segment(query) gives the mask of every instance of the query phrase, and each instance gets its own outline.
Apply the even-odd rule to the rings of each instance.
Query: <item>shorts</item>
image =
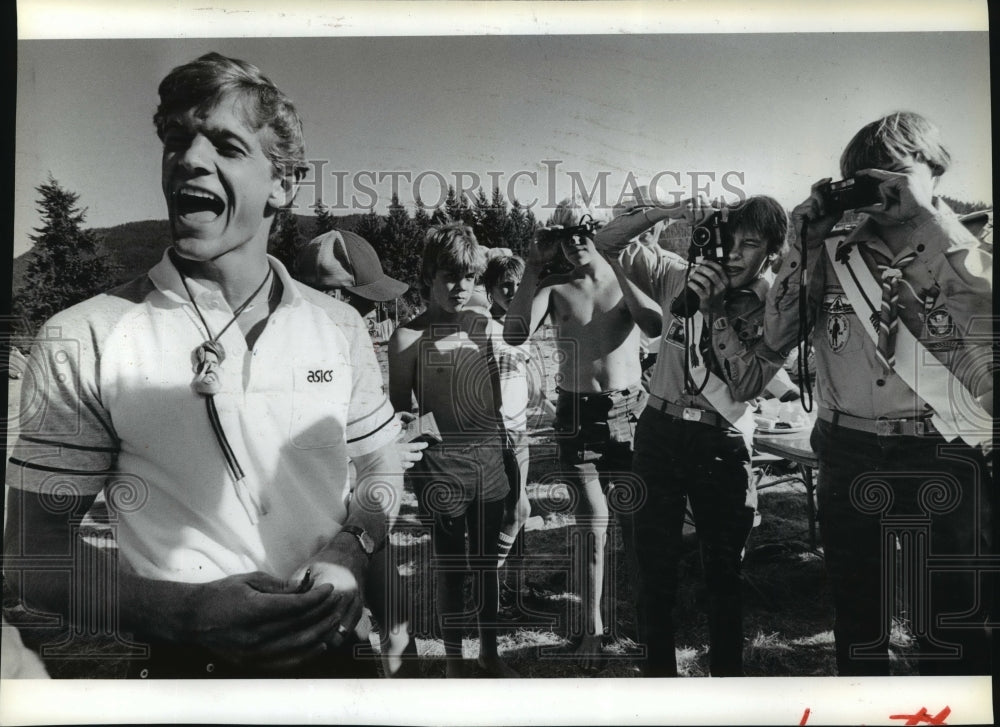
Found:
[[[455,516],[464,513],[474,501],[491,502],[504,499],[510,488],[505,468],[501,448],[499,433],[495,437],[464,444],[439,443],[424,449],[422,458],[412,467],[408,475],[423,515],[434,515]]]
[[[646,405],[647,393],[638,383],[625,389],[606,392],[583,394],[558,390],[554,429],[557,438],[561,468],[574,471],[581,477],[590,478],[601,473],[630,471],[635,430],[639,416]]]

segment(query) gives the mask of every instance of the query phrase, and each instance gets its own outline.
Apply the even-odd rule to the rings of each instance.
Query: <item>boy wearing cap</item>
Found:
[[[462,651],[461,614],[466,613],[463,588],[467,569],[472,571],[480,585],[476,614],[480,640],[479,666],[492,677],[517,677],[516,673],[499,658],[497,647],[498,578],[497,545],[509,486],[502,459],[499,425],[499,402],[494,401],[488,362],[489,317],[484,309],[470,307],[476,280],[485,268],[486,254],[469,227],[457,222],[430,228],[427,234],[421,269],[421,292],[428,304],[425,311],[395,331],[389,343],[390,398],[396,410],[409,411],[415,398],[418,414],[433,413],[442,441],[429,447],[410,473],[422,512],[430,519],[436,589],[436,608],[446,655],[446,677],[467,677]]]
[[[319,290],[331,292],[338,290],[343,291],[347,301],[364,317],[374,309],[376,303],[390,301],[404,294],[408,288],[407,284],[392,278],[384,273],[376,251],[364,238],[350,231],[331,230],[316,237],[304,246],[296,257],[296,272],[301,281]]]
[[[376,304],[393,300],[406,292],[410,286],[385,274],[374,248],[362,236],[350,231],[331,230],[314,238],[303,246],[296,257],[295,266],[298,279],[316,289],[331,295],[339,295],[364,318],[375,309]],[[383,632],[382,653],[387,676],[406,676],[400,670],[404,658],[411,660],[416,657],[416,643],[408,636],[408,627],[402,614],[387,614]],[[420,441],[403,442],[401,434],[395,445],[403,469],[407,470],[420,459],[428,443]],[[390,584],[389,579],[396,581],[398,570],[389,564],[387,573],[374,575],[389,589],[399,591],[398,583]],[[395,414],[403,426],[415,417],[408,411]],[[355,475],[353,468],[349,471],[349,481],[353,487]],[[394,605],[394,599],[390,599],[389,606]],[[384,561],[377,565],[388,564]]]
[[[819,459],[818,499],[825,559],[836,606],[835,632],[838,672],[842,675],[888,675],[890,618],[895,614],[893,573],[897,539],[903,543],[904,567],[926,579],[927,586],[908,607],[920,653],[921,674],[989,674],[989,580],[976,569],[976,557],[990,553],[991,474],[984,455],[992,446],[993,353],[991,349],[992,253],[963,227],[934,189],[951,162],[936,125],[918,114],[900,111],[864,126],[845,147],[840,162],[843,177],[878,180],[877,202],[859,208],[863,221],[847,235],[830,235],[841,214],[823,193],[828,179],[815,183],[811,195],[792,212],[797,232],[805,222],[805,238],[784,261],[768,299],[765,338],[772,349],[787,352],[810,327],[816,360],[818,416],[812,442]],[[808,321],[799,320],[801,245],[806,247]],[[951,558],[953,566],[931,567],[932,556]],[[924,550],[910,547],[918,539]]]
[[[707,585],[711,675],[742,676],[741,553],[754,522],[756,495],[750,472],[750,438],[753,428],[752,408],[746,402],[758,396],[784,361],[764,348],[761,337],[766,282],[762,274],[784,247],[787,224],[784,209],[772,198],[758,195],[733,208],[718,211],[682,205],[635,212],[630,216],[638,226],[669,216],[702,223],[706,215],[722,215],[733,239],[722,264],[708,259],[692,268],[679,255],[630,246],[622,257],[622,267],[631,281],[661,303],[663,312],[661,349],[651,380],[649,401],[638,422],[633,470],[645,487],[645,500],[632,516],[640,637],[647,650],[644,676],[668,677],[677,675],[672,610],[675,602],[684,517],[688,502],[695,520]],[[688,319],[672,311],[674,300],[690,289],[698,293],[699,309]],[[614,249],[613,235],[599,232],[599,243]]]
[[[639,329],[654,337],[659,333],[660,307],[626,279],[616,258],[605,259],[594,246],[593,233],[558,234],[558,227],[575,227],[578,223],[570,205],[563,204],[556,210],[550,226],[538,232],[531,245],[522,282],[510,306],[504,328],[504,338],[509,345],[521,346],[548,317],[558,326],[557,353],[559,364],[555,428],[557,433],[561,468],[578,488],[575,514],[585,542],[578,556],[583,562],[584,579],[582,585],[583,633],[575,651],[584,667],[596,666],[605,629],[601,609],[609,508],[604,491],[617,486],[625,495],[616,501],[628,500],[634,427],[646,397],[640,384]],[[570,272],[540,279],[542,270],[561,250],[573,267]]]
[[[62,312],[48,322],[31,351],[37,387],[25,387],[24,403],[41,396],[43,413],[24,426],[7,469],[6,575],[29,608],[58,612],[85,624],[112,623],[150,644],[149,659],[130,659],[130,670],[138,677],[373,676],[373,664],[348,648],[366,603],[378,612],[383,586],[371,580],[399,503],[403,476],[393,443],[398,432],[366,328],[354,309],[297,283],[265,249],[276,210],[290,203],[305,169],[300,120],[290,100],[256,67],[212,52],[171,71],[159,86],[160,104],[153,121],[163,145],[161,177],[174,244],[148,275]],[[96,549],[76,536],[78,521],[103,490],[116,527],[117,550]],[[348,461],[357,467],[358,482],[352,495],[347,488]],[[121,557],[121,568],[106,562],[112,552]]]

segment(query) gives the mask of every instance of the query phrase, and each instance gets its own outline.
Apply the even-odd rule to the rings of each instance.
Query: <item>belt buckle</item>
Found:
[[[903,420],[893,419],[878,419],[876,422],[876,432],[878,436],[889,436],[901,434]]]
[[[682,414],[682,419],[686,421],[701,421],[703,413],[702,410],[696,408],[684,407]]]

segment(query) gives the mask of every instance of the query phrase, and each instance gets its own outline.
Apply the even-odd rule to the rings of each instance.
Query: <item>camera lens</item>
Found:
[[[695,227],[692,232],[692,243],[700,247],[707,245],[711,241],[712,237],[711,230],[706,227],[703,226],[699,227]]]

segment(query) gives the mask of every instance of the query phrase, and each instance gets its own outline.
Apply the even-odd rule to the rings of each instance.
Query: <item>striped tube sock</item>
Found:
[[[504,564],[516,540],[516,535],[512,536],[502,531],[498,535],[498,567],[502,567]]]

